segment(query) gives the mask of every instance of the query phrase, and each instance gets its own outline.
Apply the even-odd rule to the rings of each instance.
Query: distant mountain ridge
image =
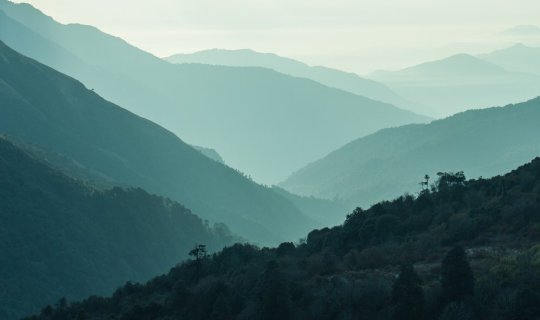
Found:
[[[373,72],[371,77],[385,79],[385,81],[410,83],[411,81],[426,82],[440,80],[445,81],[449,76],[467,80],[469,78],[506,75],[508,71],[501,67],[468,54],[456,54],[444,59],[435,61],[427,62],[403,69],[397,72],[379,71]]]
[[[413,193],[419,191],[419,183],[427,173],[434,179],[437,172],[454,171],[464,171],[467,176],[474,178],[480,176],[488,177],[502,173],[540,154],[540,97],[526,102],[502,107],[477,110],[472,110],[424,125],[412,125],[382,130],[374,134],[356,140],[299,170],[279,186],[294,193],[328,199],[339,198],[350,205],[358,205],[367,206],[382,200],[395,197],[406,192]]]
[[[528,100],[540,95],[540,75],[520,72],[524,68],[506,69],[508,62],[503,66],[498,65],[499,59],[489,59],[482,55],[477,57],[467,54],[458,54],[442,59],[428,62],[396,71],[377,71],[371,74],[370,78],[382,82],[406,98],[420,102],[420,108],[413,111],[437,117],[443,117],[470,109],[484,108],[496,105],[503,105],[519,101]]]
[[[118,38],[106,34],[93,27],[74,24],[62,25],[29,5],[15,4],[5,0],[0,0],[0,8],[8,17],[26,28],[26,32],[9,28],[2,30],[2,38],[10,46],[26,55],[78,79],[104,97],[127,108],[136,114],[151,120],[170,130],[189,143],[219,150],[229,165],[266,184],[276,183],[308,162],[323,155],[346,142],[385,127],[429,121],[429,118],[337,89],[327,87],[308,79],[294,77],[263,68],[243,68],[194,64],[174,65],[139,49]],[[77,58],[72,60],[54,59],[56,53],[47,51],[60,49]],[[32,47],[37,34],[41,39],[38,46]]]
[[[195,63],[243,67],[259,67],[268,68],[288,75],[310,79],[318,82],[327,86],[336,88],[375,100],[392,104],[407,109],[414,103],[407,101],[382,84],[371,80],[360,77],[356,74],[322,66],[310,66],[302,62],[293,59],[282,57],[272,53],[262,53],[249,49],[228,50],[224,49],[210,49],[187,54],[176,54],[163,59],[173,63]]]
[[[265,244],[296,238],[304,231],[317,222],[302,213],[288,200],[268,188],[258,185],[235,170],[208,158],[182,141],[170,132],[103,99],[77,81],[54,70],[19,54],[0,42],[0,132],[6,134],[31,145],[63,155],[85,171],[103,178],[110,184],[141,187],[150,192],[166,196],[180,202],[193,210],[198,215],[213,222],[226,222],[234,233],[252,241]]]
[[[527,73],[532,73],[540,75],[540,47],[531,47],[520,43],[504,49],[494,51],[490,53],[478,55],[478,57],[484,60],[501,66],[508,70]]]

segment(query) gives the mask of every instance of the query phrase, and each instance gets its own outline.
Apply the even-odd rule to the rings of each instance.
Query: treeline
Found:
[[[357,208],[341,226],[312,231],[301,243],[283,243],[276,248],[258,248],[245,244],[238,244],[224,249],[219,253],[186,262],[174,268],[166,275],[158,277],[145,284],[128,283],[108,298],[93,296],[81,302],[65,302],[44,308],[41,314],[27,319],[264,319],[442,319],[538,319],[540,312],[540,157],[507,175],[486,179],[466,180],[464,173],[441,173],[433,185],[424,182],[422,191],[416,196],[406,195],[392,201],[382,202],[366,210]]]

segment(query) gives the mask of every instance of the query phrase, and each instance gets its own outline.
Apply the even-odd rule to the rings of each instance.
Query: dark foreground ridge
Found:
[[[148,193],[141,189],[123,189],[118,187],[103,191],[94,189],[55,170],[0,137],[0,319],[17,319],[29,313],[38,311],[44,304],[53,303],[64,296],[70,299],[81,299],[91,294],[109,294],[127,280],[145,281],[158,274],[165,272],[178,261],[185,259],[191,246],[196,243],[206,242],[211,250],[217,250],[234,241],[224,228],[209,228],[202,220],[180,204]]]
[[[462,173],[441,174],[436,182],[417,196],[406,195],[391,201],[380,202],[367,210],[356,209],[341,226],[312,231],[301,244],[283,243],[277,248],[257,248],[253,246],[237,244],[211,256],[184,263],[174,268],[166,275],[158,277],[145,284],[128,283],[109,298],[91,297],[81,302],[70,303],[62,301],[54,307],[48,306],[38,315],[27,319],[331,319],[533,319],[540,317],[540,218],[540,157],[504,176],[466,181]]]

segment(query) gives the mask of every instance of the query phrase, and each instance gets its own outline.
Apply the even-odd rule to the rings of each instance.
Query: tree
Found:
[[[466,179],[465,175],[463,171],[458,171],[460,172],[439,172],[437,173],[438,179],[436,183],[436,186],[439,191],[448,189],[453,187],[465,185]]]
[[[206,258],[207,254],[206,245],[201,244],[197,244],[189,253],[189,255],[194,257],[195,259],[195,269],[194,280],[198,282],[201,277],[202,271],[202,263],[205,258]]]
[[[442,297],[444,305],[445,305],[451,302],[461,302],[473,296],[474,292],[474,276],[466,256],[465,250],[460,246],[456,246],[450,250],[442,262],[441,271],[441,277]]]
[[[189,253],[189,255],[194,257],[196,261],[199,261],[203,259],[207,256],[207,252],[206,245],[201,244],[197,244]]]
[[[406,265],[402,265],[400,272],[393,285],[392,292],[392,301],[394,308],[392,319],[396,320],[417,320],[422,318],[424,306],[424,294],[421,285],[421,280],[414,269],[412,265],[408,264]]]
[[[427,173],[426,175],[425,173],[424,180],[419,183],[420,187],[421,187],[420,194],[420,195],[424,194],[429,193],[429,183],[430,177]]]

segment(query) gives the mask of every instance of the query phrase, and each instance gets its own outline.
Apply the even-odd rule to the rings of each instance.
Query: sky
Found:
[[[237,49],[248,48],[263,52],[270,52],[297,59],[312,65],[323,65],[366,75],[375,70],[393,70],[463,52],[477,54],[491,51],[518,43],[540,47],[540,18],[540,0],[303,0],[149,0],[28,0],[15,2],[28,2],[62,23],[80,23],[93,25],[108,33],[118,36],[137,46],[158,56],[166,56],[177,53],[188,53],[211,48]]]

